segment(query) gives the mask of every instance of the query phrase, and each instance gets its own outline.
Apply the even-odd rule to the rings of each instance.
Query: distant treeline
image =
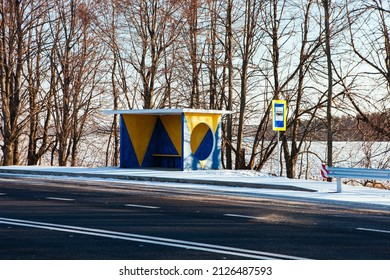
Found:
[[[333,141],[390,141],[390,136],[386,131],[390,126],[390,112],[383,113],[377,113],[367,114],[367,119],[360,116],[351,116],[333,117]],[[303,135],[305,130],[309,130],[310,137],[306,137],[308,141],[327,141],[327,127],[325,119],[319,119],[310,123],[306,120],[302,120],[298,135]],[[272,131],[271,124],[264,136],[269,141],[274,140],[275,136],[275,132]],[[251,137],[256,132],[257,126],[248,126],[246,132],[246,136]],[[288,128],[285,135],[289,141],[291,137],[291,132]]]

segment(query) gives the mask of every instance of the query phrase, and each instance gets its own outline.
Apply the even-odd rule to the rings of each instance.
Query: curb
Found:
[[[223,186],[236,187],[259,188],[268,189],[287,190],[296,191],[315,192],[317,191],[290,185],[261,184],[263,183],[240,182],[203,179],[179,178],[145,176],[129,175],[107,174],[101,174],[81,172],[77,173],[56,171],[28,170],[4,169],[0,168],[0,173],[6,174],[23,175],[32,175],[55,176],[71,177],[75,178],[80,177],[89,178],[112,179],[128,180],[148,182],[147,181],[153,182],[172,183],[202,184],[207,185]]]

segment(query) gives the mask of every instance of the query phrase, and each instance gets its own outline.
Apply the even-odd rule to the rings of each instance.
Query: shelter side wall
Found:
[[[121,116],[120,137],[120,168],[142,168],[155,167],[183,169],[182,148],[182,122],[181,115],[171,115],[167,116],[147,115],[126,114]]]
[[[221,114],[187,113],[183,113],[183,153],[184,159],[183,168],[192,170],[207,169],[221,169]]]

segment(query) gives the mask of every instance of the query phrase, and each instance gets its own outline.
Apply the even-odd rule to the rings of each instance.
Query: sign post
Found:
[[[280,135],[280,131],[284,131],[286,130],[287,108],[287,104],[285,100],[272,100],[272,127],[274,131],[277,131],[277,151],[278,157],[277,172],[277,176],[281,175],[280,174],[280,164],[281,160],[280,155],[280,138],[279,140]]]

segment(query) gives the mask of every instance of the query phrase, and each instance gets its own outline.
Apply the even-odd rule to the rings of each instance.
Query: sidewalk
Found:
[[[96,168],[68,167],[19,166],[5,166],[0,168],[0,173],[9,175],[13,174],[18,176],[22,175],[47,177],[50,176],[58,176],[70,178],[86,178],[98,180],[117,180],[136,181],[139,183],[146,183],[161,184],[183,188],[195,188],[210,189],[218,191],[239,193],[245,195],[260,195],[279,198],[340,204],[347,206],[356,205],[371,208],[390,210],[390,191],[358,186],[343,185],[343,189],[342,193],[336,193],[336,183],[318,181],[290,179],[283,177],[270,176],[259,172],[245,171],[222,170],[188,171],[177,171],[149,169],[122,169],[114,167]]]

